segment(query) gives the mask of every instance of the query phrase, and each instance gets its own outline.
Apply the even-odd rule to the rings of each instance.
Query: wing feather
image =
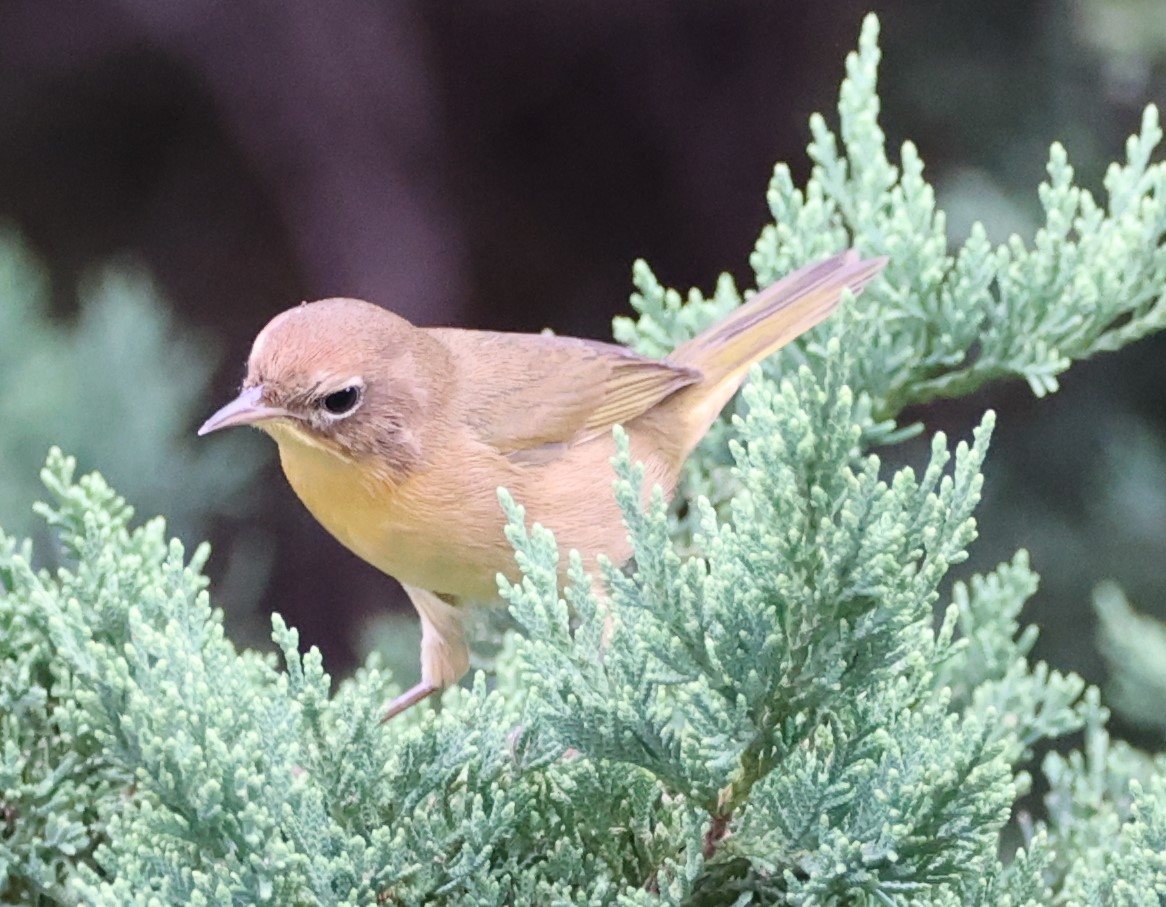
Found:
[[[544,462],[562,453],[568,447],[609,432],[614,425],[630,422],[678,390],[703,380],[700,370],[642,356],[617,345],[568,337],[443,329],[429,330],[453,351],[461,369],[460,381],[462,413],[480,439],[518,462]]]

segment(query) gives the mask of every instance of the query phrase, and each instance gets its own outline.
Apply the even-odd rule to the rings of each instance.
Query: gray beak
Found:
[[[221,429],[241,425],[251,425],[267,419],[290,416],[286,410],[264,404],[262,400],[264,389],[262,384],[244,390],[232,401],[225,405],[204,422],[197,432],[199,437]]]

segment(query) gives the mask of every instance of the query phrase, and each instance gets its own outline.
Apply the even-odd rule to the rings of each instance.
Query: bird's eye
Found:
[[[358,386],[350,386],[329,394],[322,398],[321,403],[322,407],[329,413],[336,416],[341,416],[353,411],[360,399],[361,391]]]

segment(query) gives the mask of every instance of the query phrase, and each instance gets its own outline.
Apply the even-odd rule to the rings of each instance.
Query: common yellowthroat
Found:
[[[660,361],[616,345],[568,337],[420,327],[369,302],[338,297],[304,304],[273,317],[254,340],[241,393],[202,424],[200,435],[231,426],[256,425],[275,439],[286,479],[314,517],[353,553],[401,582],[420,616],[422,681],[389,704],[386,719],[463,677],[470,661],[461,618],[465,602],[498,599],[497,575],[515,578],[516,566],[496,492],[504,486],[525,506],[528,518],[553,530],[562,551],[577,549],[591,569],[599,553],[623,563],[631,553],[612,488],[613,425],[626,428],[633,457],[644,464],[646,490],[657,484],[671,494],[684,461],[741,384],[750,366],[825,319],[837,306],[844,288],[857,295],[886,263],[847,252],[799,270],[755,294],[749,301]]]

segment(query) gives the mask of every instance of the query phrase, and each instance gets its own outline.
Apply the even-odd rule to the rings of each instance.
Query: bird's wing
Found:
[[[430,328],[431,333],[453,350],[459,364],[462,414],[480,439],[517,461],[545,459],[570,446],[610,431],[614,425],[630,422],[673,393],[702,379],[700,370],[644,357],[617,345],[568,337]]]

